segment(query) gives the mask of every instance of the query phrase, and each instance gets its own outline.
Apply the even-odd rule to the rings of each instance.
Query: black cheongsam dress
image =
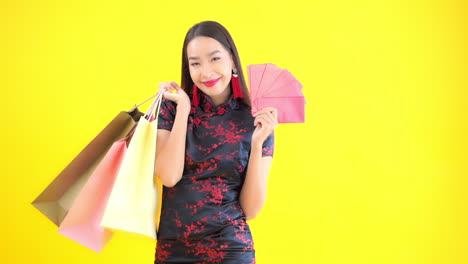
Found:
[[[244,104],[238,99],[231,98],[223,104],[216,106],[208,96],[200,91],[200,106],[192,106],[188,121],[185,158],[183,174],[181,180],[173,187],[163,187],[161,216],[158,233],[155,260],[156,264],[169,263],[199,263],[248,264],[255,263],[255,253],[252,235],[239,201],[239,196],[245,177],[248,163],[251,144],[251,137],[254,130],[253,121],[249,106]],[[176,105],[167,99],[162,101],[158,122],[158,129],[172,130],[176,112]],[[272,156],[274,148],[274,137],[272,133],[264,143],[262,152],[262,156]]]

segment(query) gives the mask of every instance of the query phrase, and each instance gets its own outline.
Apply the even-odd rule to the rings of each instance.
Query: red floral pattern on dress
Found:
[[[231,98],[226,103],[215,106],[209,97],[200,91],[200,103],[198,107],[192,106],[188,120],[185,157],[183,174],[181,180],[172,188],[163,187],[163,194],[162,208],[155,259],[155,263],[223,263],[248,264],[255,263],[255,253],[252,235],[239,201],[239,197],[245,177],[246,169],[250,153],[251,136],[255,128],[249,107],[236,99]],[[169,101],[163,100],[159,116],[158,129],[172,130],[176,112],[175,104]],[[273,140],[273,134],[263,144],[262,155],[272,155],[274,147]]]

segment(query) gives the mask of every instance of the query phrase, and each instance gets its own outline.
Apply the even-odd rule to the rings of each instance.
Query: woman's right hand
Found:
[[[177,104],[177,108],[178,110],[182,108],[182,109],[188,113],[190,110],[191,105],[190,100],[187,94],[176,82],[172,81],[170,83],[164,82],[159,83],[159,85],[160,89],[164,89],[165,91],[163,94],[163,98],[164,98],[173,102]]]

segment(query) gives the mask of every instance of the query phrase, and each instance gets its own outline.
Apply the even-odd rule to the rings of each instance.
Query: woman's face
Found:
[[[199,89],[212,98],[214,102],[218,104],[226,101],[229,96],[231,91],[229,86],[234,65],[231,54],[227,51],[221,43],[214,39],[209,37],[199,36],[190,41],[187,46],[187,53],[190,73],[192,80]]]

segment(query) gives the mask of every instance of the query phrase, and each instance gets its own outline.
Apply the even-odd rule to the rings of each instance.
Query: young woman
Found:
[[[181,88],[174,82],[160,84],[160,88],[171,90],[165,92],[159,115],[155,174],[163,184],[162,208],[158,234],[155,263],[255,263],[255,254],[251,232],[246,221],[255,217],[264,205],[266,194],[267,178],[272,160],[274,144],[273,130],[277,125],[277,113],[275,108],[265,108],[251,116],[250,102],[237,49],[228,31],[219,23],[212,21],[204,21],[193,26],[186,35],[183,47]]]

